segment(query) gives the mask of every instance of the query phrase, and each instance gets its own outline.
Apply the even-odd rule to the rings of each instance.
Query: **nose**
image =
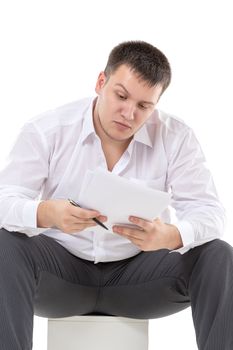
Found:
[[[135,109],[133,103],[126,103],[122,109],[122,115],[125,119],[130,121],[134,120]]]

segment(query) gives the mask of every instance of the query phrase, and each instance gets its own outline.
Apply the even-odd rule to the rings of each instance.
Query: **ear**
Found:
[[[106,80],[106,76],[104,72],[102,70],[99,75],[96,83],[95,90],[95,91],[98,95],[105,84]]]

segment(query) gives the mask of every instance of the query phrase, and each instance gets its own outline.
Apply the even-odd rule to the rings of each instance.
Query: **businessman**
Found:
[[[183,310],[191,305],[198,350],[233,350],[233,252],[231,246],[220,239],[224,229],[224,210],[219,200],[201,148],[193,132],[183,121],[156,108],[159,99],[171,81],[171,70],[167,58],[160,50],[148,43],[140,41],[120,43],[111,51],[105,69],[99,74],[95,88],[96,96],[77,101],[47,112],[28,121],[21,130],[11,151],[5,167],[0,174],[0,311],[0,341],[2,350],[32,349],[33,314],[48,317],[61,317],[75,315],[100,314],[123,316],[135,318],[158,318]],[[72,205],[70,199],[78,202],[85,172],[101,168],[153,188],[171,193],[171,206],[176,214],[171,216],[168,209],[152,221],[144,220],[128,213],[130,226],[114,225],[112,234],[103,228],[95,232],[93,227],[106,221],[105,213],[99,212],[95,208],[85,209]],[[173,341],[179,343],[179,338]]]

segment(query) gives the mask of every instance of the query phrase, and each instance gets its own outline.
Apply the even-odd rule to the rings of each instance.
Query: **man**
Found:
[[[33,314],[49,317],[59,317],[95,313],[140,318],[157,318],[177,312],[191,305],[198,348],[208,350],[233,349],[232,317],[233,313],[232,293],[233,289],[233,258],[232,247],[218,238],[223,234],[224,211],[218,199],[211,175],[205,164],[203,153],[191,129],[180,120],[156,109],[157,102],[170,83],[171,73],[168,61],[162,52],[148,43],[137,41],[122,43],[115,47],[110,54],[105,70],[99,74],[96,86],[97,97],[75,102],[46,113],[29,121],[22,130],[10,154],[7,165],[0,175],[0,224],[2,228],[0,235],[0,281],[1,321],[0,332],[1,350],[32,349]],[[172,193],[172,206],[176,212],[176,219],[171,220],[167,210],[158,218],[150,222],[137,217],[128,216],[133,227],[113,226],[113,233],[104,230],[94,233],[95,217],[104,223],[107,219],[102,213],[73,206],[67,199],[78,200],[84,176],[87,170],[94,170],[99,167],[127,178],[143,182],[150,187]]]

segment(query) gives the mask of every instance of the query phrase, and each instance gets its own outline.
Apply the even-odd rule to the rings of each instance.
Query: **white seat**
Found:
[[[79,316],[54,319],[48,319],[48,345],[47,350],[148,350],[148,320],[142,320],[118,317],[106,316],[94,316]]]

